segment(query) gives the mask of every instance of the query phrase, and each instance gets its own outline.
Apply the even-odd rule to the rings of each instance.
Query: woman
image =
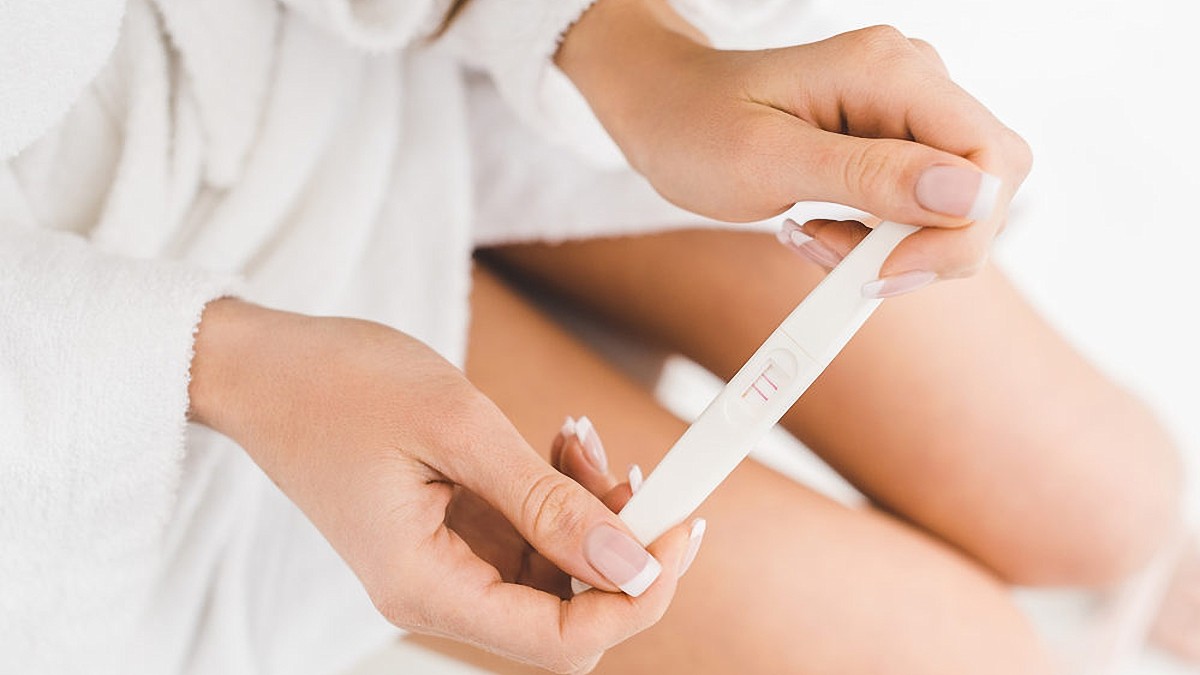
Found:
[[[983,259],[1030,164],[1026,145],[949,80],[932,49],[887,29],[869,29],[803,47],[755,52],[715,51],[663,1],[469,2],[435,40],[448,8],[420,2],[160,2],[6,10],[7,82],[0,265],[4,316],[0,435],[7,452],[4,505],[7,653],[22,670],[330,670],[344,666],[387,634],[388,624],[449,637],[560,672],[580,671],[663,615],[689,560],[696,559],[675,609],[658,627],[616,649],[603,666],[622,673],[642,669],[878,672],[977,671],[1047,673],[1046,657],[1003,594],[1000,582],[1105,584],[1142,564],[1171,527],[1177,469],[1170,445],[1143,409],[1089,368],[1038,321]],[[892,302],[784,422],[893,515],[845,511],[751,464],[740,470],[704,510],[712,528],[704,555],[695,555],[704,526],[683,524],[643,551],[611,512],[628,492],[605,469],[632,460],[650,465],[682,425],[541,320],[488,271],[476,273],[466,325],[472,244],[575,235],[561,223],[505,224],[490,235],[470,233],[506,212],[471,209],[470,163],[490,160],[468,133],[473,103],[461,66],[482,68],[524,123],[600,162],[615,155],[587,109],[656,191],[683,209],[727,222],[771,218],[802,198],[836,201],[926,228],[894,253],[872,291],[892,297],[943,278],[973,277]],[[681,231],[630,240],[503,248],[492,262],[539,280],[726,375],[820,274],[759,234]],[[635,211],[589,213],[577,226],[588,235],[694,224],[618,171],[608,184],[546,192],[568,203],[594,191]],[[864,232],[855,222],[811,222],[788,240],[827,266]],[[1002,184],[993,218],[973,223],[964,219],[988,175]],[[575,423],[547,448],[565,413],[595,417],[615,457],[604,461],[597,434]],[[568,573],[598,588],[561,604]],[[901,625],[873,610],[883,603],[914,608]],[[482,198],[502,193],[498,175],[478,186]],[[524,439],[556,452],[557,473]],[[724,618],[736,612],[748,623],[731,638]],[[527,202],[529,219],[561,211]],[[972,315],[949,329],[943,316]],[[1005,366],[1038,362],[1035,373]]]

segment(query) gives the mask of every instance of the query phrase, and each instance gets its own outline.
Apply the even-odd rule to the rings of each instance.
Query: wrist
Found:
[[[654,113],[658,94],[680,82],[677,67],[681,62],[711,51],[704,36],[674,10],[666,0],[599,0],[567,31],[554,58],[556,64],[574,83],[605,128],[636,168],[639,164],[638,121]]]
[[[193,357],[190,371],[188,416],[191,420],[233,437],[239,426],[239,410],[243,407],[238,403],[250,379],[244,365],[255,361],[254,351],[262,344],[260,324],[272,315],[281,314],[234,298],[221,298],[211,302],[205,307],[195,339]]]

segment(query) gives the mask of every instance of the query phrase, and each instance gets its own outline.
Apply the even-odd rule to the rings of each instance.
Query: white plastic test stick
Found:
[[[774,331],[673,446],[618,515],[645,546],[688,517],[712,493],[819,376],[882,301],[862,296],[862,285],[878,278],[881,266],[893,249],[917,227],[884,221],[859,243]]]

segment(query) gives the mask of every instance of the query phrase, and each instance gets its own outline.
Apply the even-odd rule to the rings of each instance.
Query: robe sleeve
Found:
[[[552,61],[564,34],[596,0],[471,0],[442,39],[464,63],[489,75],[505,102],[525,125],[556,145],[568,147],[596,167],[610,169],[625,165],[622,155],[575,86]],[[762,28],[781,16],[791,16],[810,3],[806,0],[675,0],[676,9],[720,47],[733,42],[746,47],[746,35]]]
[[[193,336],[205,303],[232,291],[234,280],[172,262],[134,259],[102,252],[81,237],[38,226],[8,162],[58,123],[105,64],[116,43],[125,7],[123,0],[91,0],[84,2],[0,0],[0,543],[0,639],[4,663],[16,672],[107,672],[120,657],[121,639],[136,622],[140,594],[152,587],[164,525],[170,515],[183,454]]]

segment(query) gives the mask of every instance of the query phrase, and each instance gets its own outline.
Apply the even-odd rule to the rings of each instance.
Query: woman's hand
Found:
[[[228,299],[211,302],[204,315],[192,367],[192,418],[236,439],[287,495],[301,507],[360,578],[380,612],[401,628],[450,637],[558,672],[587,672],[606,649],[657,622],[671,600],[687,546],[688,532],[678,527],[646,550],[633,539],[617,517],[583,487],[553,469],[530,448],[501,413],[452,366],[422,344],[392,329],[365,321],[299,316]],[[598,589],[565,601],[567,574],[580,579]]]
[[[577,422],[569,418],[555,441],[552,449],[551,462],[558,470],[578,482],[599,498],[615,513],[619,513],[642,484],[644,474],[636,463],[628,467],[626,479],[622,482],[610,472],[607,462],[596,462],[592,458],[598,454],[603,455],[603,447],[596,431],[586,417]],[[697,557],[708,523],[702,518],[694,518],[689,526],[687,547],[680,566],[679,576],[683,576]]]
[[[570,578],[526,543],[517,531],[496,511],[476,496],[463,491],[460,498],[454,500],[449,508],[447,522],[471,547],[478,555],[496,568],[505,580],[532,586],[566,597],[572,596]],[[629,467],[626,480],[621,482],[611,473],[599,435],[586,416],[577,420],[568,418],[552,444],[551,464],[560,472],[576,481],[602,501],[613,513],[618,513],[642,484],[642,472],[636,464]],[[687,546],[679,567],[678,577],[684,574],[697,555],[706,526],[704,519],[697,518],[691,522]]]
[[[1009,201],[1030,170],[1032,156],[1025,142],[951,80],[934,48],[888,27],[867,28],[808,45],[757,51],[721,51],[709,47],[661,0],[601,0],[569,31],[555,60],[576,84],[630,161],[670,201],[694,212],[725,221],[748,221],[776,216],[802,200],[839,202],[883,218],[928,228],[907,239],[885,264],[881,276],[911,283],[917,276],[949,278],[971,275],[985,262],[992,240],[1005,223]],[[864,234],[863,228],[845,224],[806,233],[837,250],[845,247]]]

